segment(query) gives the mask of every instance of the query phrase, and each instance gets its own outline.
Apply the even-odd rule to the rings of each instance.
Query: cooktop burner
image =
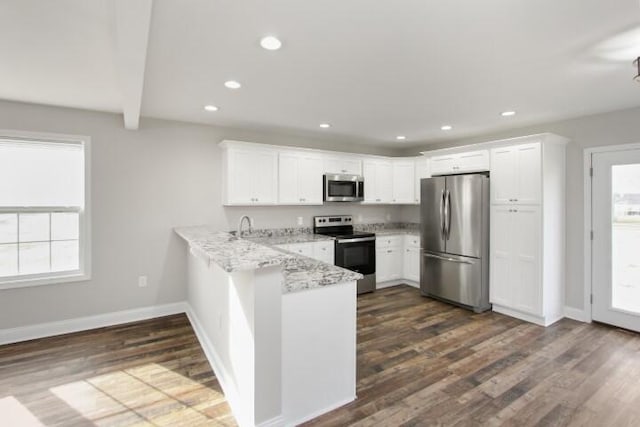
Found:
[[[320,216],[314,217],[314,233],[325,235],[342,239],[362,238],[369,237],[375,237],[375,234],[370,232],[354,231],[352,222],[354,222],[351,215],[338,216]]]
[[[342,231],[326,232],[319,230],[314,233],[319,234],[326,235],[331,237],[348,238],[374,237],[375,237],[375,233],[366,232],[352,231],[354,230],[348,231]]]

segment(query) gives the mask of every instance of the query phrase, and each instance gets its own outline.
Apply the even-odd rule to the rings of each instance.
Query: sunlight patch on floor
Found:
[[[4,398],[0,398],[0,425],[10,425],[24,427],[43,427],[43,425],[33,414],[16,399],[12,395]]]

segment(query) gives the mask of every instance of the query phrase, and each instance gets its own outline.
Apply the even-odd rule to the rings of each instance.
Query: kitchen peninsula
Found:
[[[240,426],[267,425],[295,425],[356,399],[356,281],[363,275],[319,261],[202,226],[177,228],[175,232],[189,243],[188,268],[188,315]],[[309,235],[309,239],[317,240],[319,236]]]

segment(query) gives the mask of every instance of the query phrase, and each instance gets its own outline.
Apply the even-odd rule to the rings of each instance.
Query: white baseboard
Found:
[[[284,426],[284,419],[282,415],[280,415],[264,422],[259,424],[257,427],[280,427]]]
[[[410,280],[404,279],[400,279],[398,280],[394,280],[378,283],[376,285],[376,289],[382,289],[386,288],[405,284],[415,288],[420,288],[419,284],[416,282]]]
[[[223,391],[225,397],[239,426],[253,426],[253,420],[240,418],[245,414],[252,413],[245,409],[238,392],[233,384],[232,378],[226,370],[218,354],[210,340],[197,316],[188,303],[185,304],[187,308],[186,313],[202,349]],[[272,420],[268,420],[265,425],[276,427],[283,424],[271,424]],[[280,416],[275,418],[280,419]]]
[[[167,304],[133,309],[58,321],[13,328],[0,329],[0,345],[59,335],[115,325],[181,313],[185,313],[187,308],[186,302],[179,302],[177,303]]]
[[[578,321],[583,322],[588,322],[587,317],[587,316],[584,310],[580,309],[572,308],[574,307],[565,306],[564,309],[564,317]]]
[[[321,410],[315,412],[297,420],[291,422],[287,422],[286,425],[287,427],[292,426],[296,426],[303,423],[343,406],[352,402],[358,397],[354,396],[344,400]]]

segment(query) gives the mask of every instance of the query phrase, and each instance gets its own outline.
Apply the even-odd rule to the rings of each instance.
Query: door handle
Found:
[[[444,240],[445,236],[445,229],[444,208],[444,203],[445,191],[444,188],[441,192],[440,203],[440,212],[441,228],[440,226],[441,235]]]
[[[446,189],[444,204],[444,223],[445,221],[444,230],[444,237],[447,241],[449,239],[450,233],[451,212],[450,207],[450,191]]]
[[[458,263],[473,265],[475,263],[474,262],[466,260],[461,260],[453,258],[440,256],[432,254],[426,253],[422,255],[425,257],[432,258],[440,260]]]

